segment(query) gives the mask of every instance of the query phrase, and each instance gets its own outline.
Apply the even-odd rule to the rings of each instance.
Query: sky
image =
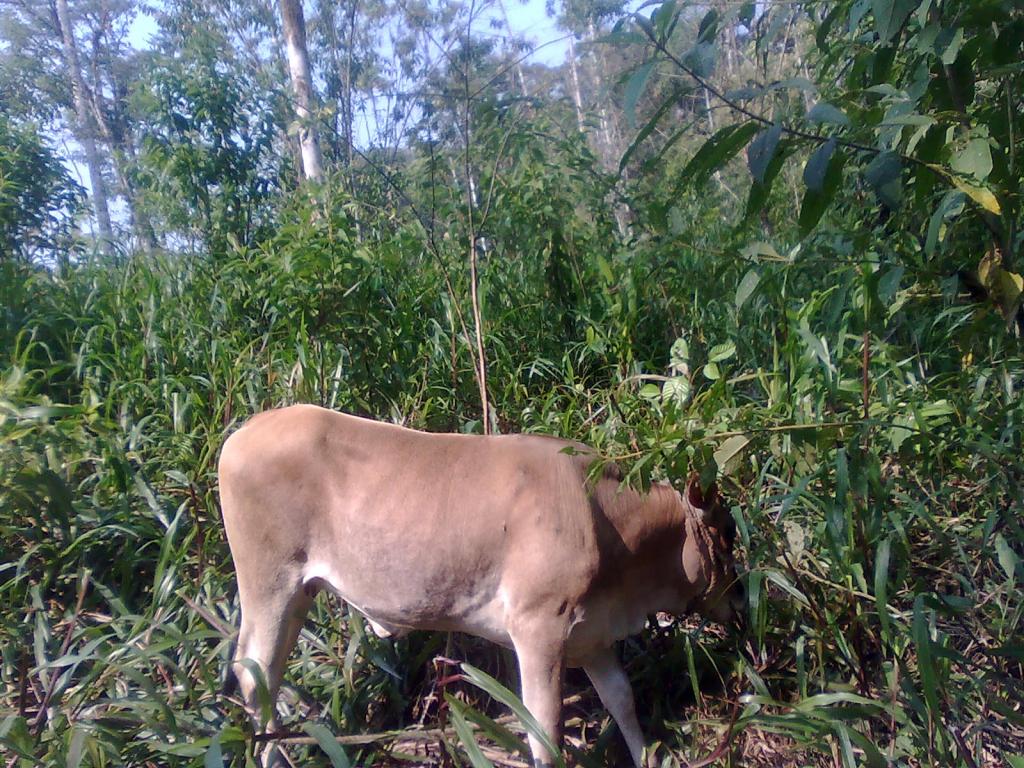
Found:
[[[534,52],[525,61],[554,66],[565,63],[568,50],[568,41],[564,39],[565,32],[557,28],[554,19],[548,17],[545,11],[545,0],[504,0],[512,33],[522,37],[534,48]],[[158,31],[155,18],[140,9],[129,30],[129,41],[137,49],[148,49],[150,38]],[[88,174],[81,163],[66,158],[65,162],[81,185],[91,194]],[[356,125],[357,143],[366,144],[373,131],[369,123],[374,119],[364,115],[362,123]],[[127,214],[116,200],[111,200],[113,217],[121,222]],[[494,34],[485,17],[480,19],[479,26],[480,34]],[[500,13],[496,4],[491,15],[497,18]]]
[[[567,41],[559,39],[564,36],[564,32],[557,29],[554,19],[548,17],[545,11],[545,0],[505,0],[505,7],[513,33],[524,37],[537,51],[527,60],[551,66],[564,63],[568,47]],[[147,48],[149,39],[157,30],[156,23],[153,17],[141,11],[132,24],[129,35],[130,42],[137,48]],[[482,19],[480,25],[481,34],[488,32],[486,21]]]

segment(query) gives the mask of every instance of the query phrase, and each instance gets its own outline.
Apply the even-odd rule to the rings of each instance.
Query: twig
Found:
[[[475,334],[477,380],[481,403],[481,415],[484,435],[491,434],[490,409],[487,382],[487,361],[483,341],[483,325],[479,294],[479,282],[477,245],[478,237],[475,220],[476,206],[471,157],[472,141],[470,115],[469,60],[463,63],[463,77],[465,98],[463,135],[464,145],[464,168],[466,176],[467,211],[469,232],[470,295]],[[466,46],[469,47],[475,10],[475,3],[471,2],[466,24]]]
[[[727,750],[732,740],[733,731],[739,715],[739,699],[734,702],[730,721],[726,733],[716,749],[708,756],[694,763],[683,763],[683,768],[704,768],[716,762]]]
[[[228,639],[232,637],[236,631],[207,609],[194,601],[182,592],[177,595],[197,614],[219,633],[223,638]]]

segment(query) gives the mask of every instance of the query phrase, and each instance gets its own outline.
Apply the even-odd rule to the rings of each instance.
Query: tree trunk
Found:
[[[583,106],[577,66],[577,60],[574,42],[574,36],[569,34],[569,57],[570,71],[572,86],[572,92],[576,113],[578,128],[581,134],[584,132]]]
[[[520,60],[515,50],[511,50],[506,45],[506,53],[512,58],[516,81],[518,83],[521,95],[525,98],[529,96]],[[512,31],[509,17],[504,0],[498,0],[498,4],[502,17],[504,23],[507,36],[506,40],[510,40],[512,36]]]
[[[613,128],[607,107],[608,94],[605,89],[605,80],[603,59],[599,57],[591,46],[590,57],[593,68],[594,88],[599,121],[598,154],[607,170],[612,168],[614,162],[615,142],[613,138]],[[592,45],[597,38],[597,29],[593,21],[588,21],[588,28],[589,41]]]
[[[358,0],[350,0],[348,37],[347,41],[344,102],[344,126],[347,156],[346,161],[349,172],[351,191],[354,196],[354,187],[352,183],[353,147],[353,128],[354,124],[353,107],[353,61],[355,41],[355,25]]]
[[[97,222],[99,247],[102,253],[109,253],[113,240],[113,235],[105,184],[102,174],[101,160],[97,150],[92,120],[80,68],[77,47],[74,36],[67,0],[56,0],[56,6],[61,32],[65,63],[72,86],[76,119],[76,136],[84,151],[92,189],[92,199]]]
[[[98,80],[93,87],[91,111],[99,136],[109,147],[118,192],[126,202],[131,228],[144,252],[151,255],[157,247],[156,235],[148,215],[140,200],[139,191],[131,178],[130,169],[137,166],[138,161],[124,112],[124,102],[117,97],[120,90],[113,71],[108,70],[107,75],[113,95],[112,103],[105,102]],[[104,59],[112,62],[112,57],[105,54]],[[112,115],[111,120],[106,117],[107,113]]]
[[[304,178],[318,180],[323,177],[322,163],[317,130],[311,108],[313,101],[310,69],[306,39],[305,25],[302,8],[301,0],[279,0],[291,81],[295,99],[295,110],[300,124],[299,135]]]

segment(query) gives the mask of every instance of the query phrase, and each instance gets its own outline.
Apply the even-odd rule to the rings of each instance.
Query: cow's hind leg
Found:
[[[238,682],[243,700],[258,729],[264,719],[264,705],[270,706],[267,721],[263,727],[264,732],[272,732],[278,729],[275,705],[285,666],[312,601],[298,579],[261,580],[262,589],[245,585],[240,575],[239,588],[241,615],[241,625],[232,670]],[[264,766],[276,765],[279,761],[278,751],[273,743],[268,743],[261,758]],[[266,700],[261,694],[260,684],[253,670],[258,670],[264,679]]]

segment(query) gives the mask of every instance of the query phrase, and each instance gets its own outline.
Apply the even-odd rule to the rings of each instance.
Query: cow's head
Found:
[[[736,573],[733,548],[736,536],[736,525],[729,511],[725,506],[714,483],[704,490],[697,475],[692,475],[682,496],[692,512],[683,549],[683,570],[692,588],[697,590],[690,608],[713,620],[726,623],[743,616],[745,604],[745,591]]]

